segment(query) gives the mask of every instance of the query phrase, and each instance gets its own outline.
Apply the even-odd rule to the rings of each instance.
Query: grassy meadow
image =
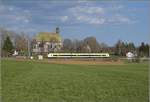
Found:
[[[53,64],[31,61],[24,61],[6,60],[2,60],[2,102],[148,102],[148,64],[136,64],[114,65],[79,65]]]

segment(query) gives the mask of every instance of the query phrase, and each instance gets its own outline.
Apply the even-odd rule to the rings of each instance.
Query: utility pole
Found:
[[[28,36],[28,55],[29,59],[31,55],[30,43],[30,40]]]

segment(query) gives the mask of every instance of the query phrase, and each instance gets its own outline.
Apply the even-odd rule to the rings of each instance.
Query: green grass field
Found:
[[[2,60],[2,102],[148,102],[148,64],[142,64],[110,65],[70,65],[41,63],[38,62],[26,61]]]

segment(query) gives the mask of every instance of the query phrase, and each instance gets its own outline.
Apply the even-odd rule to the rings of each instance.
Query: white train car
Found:
[[[60,58],[58,57],[63,58],[106,58],[110,57],[109,53],[49,53],[48,56],[48,58]]]

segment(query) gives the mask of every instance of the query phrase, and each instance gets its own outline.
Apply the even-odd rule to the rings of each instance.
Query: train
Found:
[[[49,58],[106,58],[110,57],[109,53],[50,53],[46,56]]]

